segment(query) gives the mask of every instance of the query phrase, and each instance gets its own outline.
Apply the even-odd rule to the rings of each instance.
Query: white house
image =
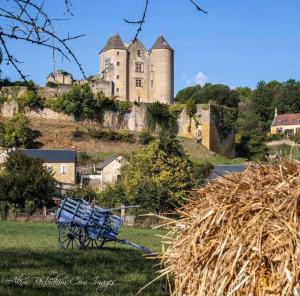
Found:
[[[80,178],[80,185],[87,184],[91,185],[93,187],[98,187],[103,188],[106,184],[110,184],[115,182],[120,179],[121,175],[121,169],[125,162],[125,159],[121,156],[114,156],[103,161],[97,164],[93,165],[88,168],[88,172],[85,170],[80,169],[77,171],[82,171]]]

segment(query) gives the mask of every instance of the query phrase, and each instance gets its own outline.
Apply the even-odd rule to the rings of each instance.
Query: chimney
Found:
[[[275,112],[275,118],[278,114],[278,111],[276,107]]]

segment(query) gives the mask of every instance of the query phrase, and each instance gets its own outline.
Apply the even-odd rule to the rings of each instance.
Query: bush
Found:
[[[77,155],[77,160],[78,164],[84,164],[88,163],[91,159],[91,157],[88,153],[83,151],[84,152],[79,152]]]
[[[76,186],[66,191],[65,196],[68,197],[76,199],[83,199],[89,202],[91,202],[94,200],[98,200],[99,196],[99,194],[89,186],[87,184],[86,186],[79,187],[81,186]]]
[[[208,161],[194,161],[193,164],[194,171],[195,183],[197,185],[203,185],[205,180],[210,174],[210,173],[214,167],[213,164]]]
[[[21,146],[27,148],[31,148],[35,144],[34,140],[41,134],[37,131],[32,130],[29,126],[29,122],[28,118],[24,115],[20,113],[18,113],[7,122],[4,124],[0,124],[0,142],[2,146],[7,147],[19,147]]]
[[[7,201],[0,201],[0,219],[2,220],[6,220],[6,219],[8,215],[9,210],[9,206]]]
[[[29,216],[31,216],[34,212],[36,208],[35,202],[31,200],[26,200],[25,203],[24,207],[25,213]]]
[[[153,141],[155,139],[151,133],[152,132],[150,132],[146,130],[145,130],[141,132],[139,136],[139,142],[144,145],[146,145]]]
[[[81,139],[85,133],[85,132],[81,130],[77,127],[72,133],[72,137],[75,139]]]

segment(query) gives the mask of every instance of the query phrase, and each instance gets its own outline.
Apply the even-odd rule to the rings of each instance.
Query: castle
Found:
[[[141,41],[135,40],[129,43],[123,42],[119,35],[119,33],[110,37],[99,54],[99,74],[91,77],[87,80],[81,80],[75,81],[70,73],[62,70],[58,70],[48,75],[47,84],[53,83],[63,85],[91,83],[94,93],[102,93],[108,97],[114,97],[120,100],[125,101],[150,103],[158,101],[167,104],[172,104],[174,96],[174,51],[170,46],[163,36],[159,36],[151,49],[147,51]]]
[[[112,94],[120,100],[125,100],[149,103],[157,101],[167,104],[173,103],[174,91],[174,52],[163,36],[159,36],[151,49],[147,51],[141,41],[135,40],[128,44],[122,41],[118,33],[109,38],[105,46],[99,53],[99,59],[100,77],[107,82],[111,82]]]

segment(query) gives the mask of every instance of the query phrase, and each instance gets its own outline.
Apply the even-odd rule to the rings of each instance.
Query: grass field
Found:
[[[108,244],[101,250],[90,249],[78,251],[60,250],[57,245],[57,228],[55,224],[43,223],[0,222],[0,295],[42,295],[101,295],[124,296],[135,295],[143,287],[157,276],[157,261],[144,258],[140,252],[125,246],[113,243]],[[160,238],[156,235],[162,235],[164,231],[124,227],[119,236],[143,245],[155,251],[160,251]],[[144,290],[140,295],[159,296],[168,295],[165,280],[159,280]]]

